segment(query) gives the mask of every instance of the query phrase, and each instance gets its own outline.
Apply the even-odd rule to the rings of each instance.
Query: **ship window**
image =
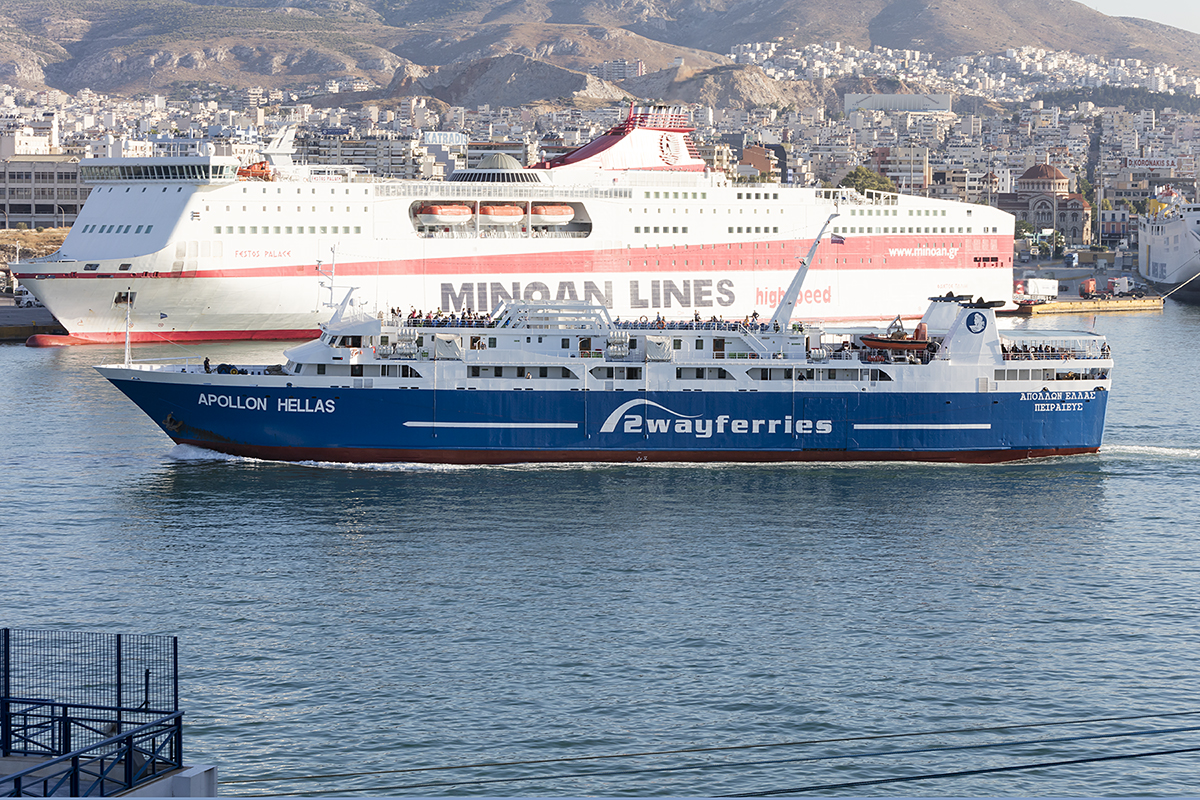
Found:
[[[131,268],[131,263],[121,263],[118,269],[121,271],[129,271]]]
[[[293,230],[292,226],[285,226],[285,233],[288,234],[292,234]]]
[[[640,226],[635,226],[634,231],[635,233],[639,233],[642,231],[641,230]]]
[[[226,226],[225,229],[225,233],[228,234],[232,234],[233,232],[233,227],[231,226]]]
[[[88,263],[84,267],[85,271],[96,271],[99,267],[99,263]]]
[[[236,231],[240,234],[245,234],[246,230],[245,226],[238,226],[238,231]]]
[[[359,364],[352,364],[350,368],[350,373],[352,377],[363,377],[363,365]]]
[[[222,226],[214,226],[214,233],[218,235],[222,232]],[[138,227],[135,233],[141,233],[142,226],[138,226]]]
[[[638,342],[637,337],[631,337],[629,342],[629,346],[630,350],[636,350],[638,346]]]
[[[308,229],[308,233],[311,234],[315,234],[316,230],[315,226],[309,226]]]
[[[570,341],[569,338],[561,338],[561,349],[569,349],[570,345]]]
[[[322,375],[326,374],[326,364],[317,364],[317,374]]]
[[[257,226],[251,226],[250,229],[250,233],[253,234],[257,234],[258,230]]]
[[[503,367],[497,366],[494,369],[494,376],[498,378],[503,377]]]
[[[679,351],[677,350],[682,350],[682,343],[681,339],[673,339],[673,349]]]
[[[642,367],[628,367],[626,370],[626,379],[631,380],[637,380],[641,379]]]
[[[704,349],[704,339],[697,339],[695,343],[695,350],[699,351]]]
[[[539,378],[548,378],[548,367],[539,367]]]
[[[470,369],[470,377],[480,377],[480,368],[477,366],[472,366]]]
[[[489,337],[488,342],[488,348],[495,348],[497,345],[497,339],[494,337]]]
[[[322,234],[326,234],[327,232],[327,226],[320,226],[320,233]]]

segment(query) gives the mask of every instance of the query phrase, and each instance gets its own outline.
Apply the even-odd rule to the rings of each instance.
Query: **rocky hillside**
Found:
[[[1172,63],[1200,70],[1200,36],[1151,22],[1105,16],[1073,0],[641,0],[167,0],[7,0],[0,9],[0,81],[35,89],[50,86],[73,92],[85,87],[116,94],[159,92],[198,81],[234,87],[296,88],[330,79],[367,78],[393,92],[420,91],[453,103],[502,102],[500,98],[618,98],[626,92],[665,99],[718,98],[726,104],[805,102],[812,88],[771,86],[754,68],[732,68],[722,54],[734,43],[775,40],[791,43],[836,40],[855,45],[923,49],[943,57],[1027,45]],[[617,88],[586,77],[587,68],[604,59],[642,60],[652,74]],[[685,69],[673,69],[680,57]]]
[[[518,106],[552,98],[565,100],[584,99],[607,101],[623,101],[634,96],[615,85],[592,76],[519,55],[513,54],[427,69],[415,67],[399,70],[385,94],[392,96],[413,95],[428,95],[451,105],[474,106],[489,104],[503,106]]]

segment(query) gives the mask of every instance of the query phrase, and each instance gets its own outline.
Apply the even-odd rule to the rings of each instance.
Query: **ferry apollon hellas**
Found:
[[[149,415],[173,441],[225,453],[266,459],[365,462],[405,461],[467,464],[612,461],[717,461],[730,462],[884,460],[991,462],[1098,451],[1101,443],[1113,361],[1103,335],[1088,332],[999,330],[994,303],[951,295],[935,298],[911,335],[898,319],[887,332],[790,323],[819,236],[770,319],[730,323],[695,315],[688,321],[620,321],[600,303],[505,301],[491,314],[426,318],[367,311],[348,295],[318,339],[286,350],[286,363],[260,366],[129,362],[96,368]]]

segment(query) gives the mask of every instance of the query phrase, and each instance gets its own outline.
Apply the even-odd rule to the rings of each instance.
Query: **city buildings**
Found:
[[[858,49],[831,42],[790,50],[774,42],[739,45],[729,55],[782,81],[829,77],[894,77],[924,88],[921,94],[848,94],[837,103],[751,108],[688,105],[699,155],[731,180],[836,184],[861,164],[889,178],[899,191],[1000,206],[1038,227],[1053,227],[1074,245],[1128,243],[1136,234],[1136,217],[1165,185],[1196,196],[1196,152],[1200,147],[1200,115],[1184,111],[1182,98],[1195,98],[1198,79],[1168,65],[1024,48],[938,61],[920,50]],[[568,152],[621,120],[628,106],[577,108],[450,106],[420,96],[357,106],[323,108],[306,101],[305,94],[362,92],[363,88],[335,80],[300,92],[260,89],[195,88],[188,97],[111,98],[94,92],[30,92],[0,85],[0,213],[5,227],[70,225],[89,192],[79,179],[78,162],[95,157],[228,153],[250,161],[283,126],[297,127],[295,162],[312,164],[349,164],[380,176],[439,181],[495,152],[529,165]],[[1038,92],[1095,86],[1156,88],[1181,98],[1180,108],[1150,109],[1096,106],[1088,101],[1062,107],[1031,99]],[[646,71],[638,62],[607,61],[594,66],[593,73],[617,81]]]

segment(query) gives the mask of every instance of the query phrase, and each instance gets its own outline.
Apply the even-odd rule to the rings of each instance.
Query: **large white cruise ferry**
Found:
[[[133,341],[310,338],[331,315],[335,287],[353,287],[380,311],[479,312],[509,301],[599,303],[620,319],[680,315],[739,319],[774,306],[813,239],[832,214],[835,242],[816,259],[794,315],[796,319],[842,321],[921,316],[932,295],[1011,296],[1013,216],[991,207],[886,193],[731,183],[697,156],[685,115],[675,108],[631,108],[627,120],[573,152],[529,168],[499,154],[442,182],[381,180],[350,169],[240,169],[236,159],[221,157],[99,159],[80,168],[95,186],[62,248],[50,257],[17,265],[17,276],[71,333],[53,344],[122,341],[128,324]]]
[[[1157,196],[1162,205],[1157,212],[1142,215],[1139,221],[1138,246],[1139,250],[1138,269],[1140,275],[1156,287],[1176,299],[1192,303],[1200,303],[1200,228],[1200,203],[1189,202],[1171,187],[1164,187]]]

